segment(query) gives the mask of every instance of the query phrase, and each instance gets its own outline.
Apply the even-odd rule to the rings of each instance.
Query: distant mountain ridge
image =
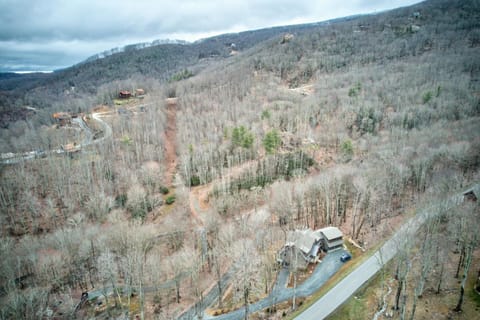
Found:
[[[116,47],[96,54],[89,57],[83,61],[78,64],[81,64],[105,58],[114,54],[136,50],[140,50],[151,47],[166,44],[174,44],[187,45],[191,43],[184,40],[174,39],[175,40],[167,39],[158,39],[151,42],[145,42],[127,45],[122,47]]]

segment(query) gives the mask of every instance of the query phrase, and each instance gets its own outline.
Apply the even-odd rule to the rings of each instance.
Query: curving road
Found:
[[[75,123],[85,132],[85,138],[80,144],[75,147],[74,151],[77,151],[88,146],[100,143],[112,136],[112,130],[110,126],[104,121],[100,117],[100,116],[108,113],[93,113],[92,118],[101,124],[103,128],[104,135],[99,139],[94,139],[94,135],[92,131],[86,124],[82,118],[75,118],[71,121]],[[22,153],[12,153],[2,154],[0,159],[0,163],[5,164],[16,164],[24,161],[29,160],[40,158],[48,155],[55,154],[61,154],[69,152],[61,148],[57,149],[53,149],[48,151],[39,151],[39,150]]]
[[[280,270],[274,287],[269,296],[259,301],[248,306],[249,313],[253,313],[282,302],[292,299],[294,295],[297,297],[306,297],[311,295],[317,291],[322,286],[334,275],[343,264],[340,260],[340,256],[346,251],[343,250],[337,250],[326,255],[320,264],[318,264],[312,275],[294,290],[293,288],[286,288],[289,272],[287,269]],[[204,314],[202,319],[217,320],[239,320],[245,318],[245,308],[243,307],[232,312],[218,316],[211,316]],[[190,319],[198,319],[196,316]]]
[[[90,144],[97,144],[104,141],[112,136],[112,130],[110,126],[104,121],[100,118],[101,115],[108,114],[106,113],[93,113],[92,116],[92,118],[101,124],[103,128],[104,136],[99,139],[94,140],[89,143]]]
[[[93,134],[91,130],[86,124],[82,118],[78,117],[71,120],[75,123],[84,131],[85,135],[84,139],[81,144],[82,146],[84,145],[88,145],[93,139]]]
[[[393,258],[401,247],[406,244],[409,238],[414,236],[416,232],[427,219],[437,214],[443,209],[448,209],[458,205],[463,201],[463,194],[471,190],[480,189],[480,184],[476,184],[471,188],[419,213],[400,228],[391,239],[386,242],[375,254],[364,262],[321,298],[296,318],[300,320],[320,320],[326,318],[341,305],[356,291],[382,268],[384,264]]]

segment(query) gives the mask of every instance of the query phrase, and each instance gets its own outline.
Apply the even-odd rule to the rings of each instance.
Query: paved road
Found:
[[[393,258],[401,247],[420,227],[428,218],[439,213],[442,208],[451,208],[462,202],[463,198],[463,193],[473,189],[478,189],[480,184],[476,184],[475,186],[440,203],[435,206],[425,210],[412,218],[397,231],[393,237],[389,240],[371,257],[364,262],[326,294],[296,318],[299,320],[320,320],[325,318],[329,315],[341,305],[356,291],[366,282],[381,269],[383,265]]]
[[[198,314],[203,314],[206,308],[214,303],[218,299],[219,293],[218,287],[216,284],[206,295],[203,299],[203,301],[198,302],[192,306],[185,312],[178,317],[178,320],[185,320],[198,319]],[[232,267],[228,272],[223,275],[220,281],[222,286],[223,290],[225,290],[235,272],[237,271],[236,267]]]
[[[82,142],[81,141],[81,146],[89,145],[93,139],[93,134],[90,128],[89,128],[81,117],[77,117],[77,118],[72,119],[72,122],[77,123],[80,128],[84,131],[85,136]]]
[[[93,119],[100,123],[103,127],[103,136],[99,139],[94,140],[89,143],[92,144],[97,144],[104,141],[112,136],[112,130],[110,126],[104,121],[99,117],[103,114],[99,113],[93,113],[92,116]]]

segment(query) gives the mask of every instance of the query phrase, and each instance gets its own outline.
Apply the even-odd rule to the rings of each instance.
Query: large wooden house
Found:
[[[277,261],[284,266],[289,266],[294,265],[300,269],[304,269],[311,263],[315,263],[319,260],[318,256],[321,251],[328,253],[343,248],[343,234],[337,227],[326,227],[314,231],[311,229],[307,229],[290,231],[287,236],[287,241],[278,254]]]

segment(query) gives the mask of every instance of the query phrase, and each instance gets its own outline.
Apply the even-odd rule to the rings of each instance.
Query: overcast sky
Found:
[[[0,71],[47,71],[69,66],[84,60],[90,56],[109,49],[139,42],[150,42],[157,39],[180,39],[190,41],[228,32],[236,32],[267,27],[321,21],[356,14],[377,12],[420,2],[419,0],[174,0],[29,0],[0,0]]]

